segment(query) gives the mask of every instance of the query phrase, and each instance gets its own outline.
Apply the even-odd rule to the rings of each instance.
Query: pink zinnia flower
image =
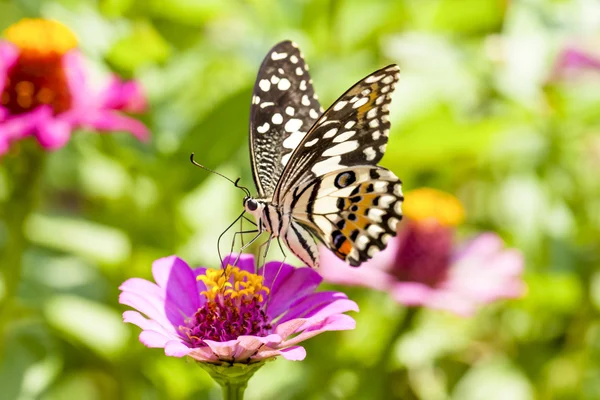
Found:
[[[255,274],[254,256],[242,254],[235,267],[231,266],[236,256],[227,257],[224,261],[224,269],[191,268],[182,260],[174,256],[163,258],[154,262],[152,269],[155,283],[139,278],[129,279],[121,285],[120,302],[138,310],[123,312],[124,321],[134,324],[141,328],[140,341],[147,346],[165,348],[165,355],[178,357],[189,356],[200,362],[224,365],[256,363],[279,355],[289,360],[303,360],[306,354],[300,343],[325,331],[346,330],[355,328],[355,319],[342,313],[349,311],[358,311],[357,305],[340,292],[314,292],[323,279],[314,271],[307,268],[297,268],[278,262],[269,262]]]
[[[0,155],[7,152],[11,142],[34,135],[43,147],[50,150],[64,146],[70,138],[72,130],[81,127],[110,131],[122,130],[130,132],[142,141],[149,137],[148,129],[140,122],[126,116],[122,112],[142,112],[146,107],[145,98],[139,85],[134,82],[122,82],[115,76],[101,91],[95,91],[85,79],[85,73],[75,37],[70,30],[58,22],[40,19],[24,19],[5,30],[6,40],[0,40]]]
[[[464,246],[456,247],[454,243],[454,226],[463,220],[463,209],[457,199],[448,194],[431,189],[420,189],[407,194],[403,212],[407,220],[402,223],[398,236],[390,240],[386,249],[358,268],[352,269],[326,249],[321,250],[320,271],[326,282],[367,287],[388,292],[398,302],[408,306],[424,306],[437,309],[444,309],[465,316],[471,315],[481,305],[502,298],[513,298],[524,294],[524,285],[521,278],[523,266],[522,255],[516,250],[507,250],[499,237],[492,233],[485,233],[477,237]]]

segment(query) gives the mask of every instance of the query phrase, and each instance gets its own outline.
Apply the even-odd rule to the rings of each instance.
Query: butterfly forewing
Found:
[[[314,92],[307,66],[300,51],[293,42],[284,41],[272,48],[264,59],[259,71],[253,91],[250,119],[250,155],[254,179],[260,197],[265,198],[271,197],[284,168],[292,153],[322,113],[321,107]]]
[[[300,143],[292,155],[283,172],[275,191],[274,199],[282,199],[294,185],[306,182],[316,177],[341,169],[357,165],[375,165],[381,160],[386,148],[390,128],[389,115],[389,107],[391,96],[399,77],[399,68],[395,65],[390,65],[373,73],[357,83],[339,98],[319,119]]]

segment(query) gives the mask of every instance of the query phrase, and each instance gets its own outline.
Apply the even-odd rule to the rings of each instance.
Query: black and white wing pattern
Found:
[[[383,157],[387,144],[390,127],[389,116],[389,106],[394,89],[399,77],[399,69],[397,65],[390,65],[371,74],[357,83],[339,98],[333,104],[317,121],[293,153],[282,174],[275,191],[274,200],[283,198],[291,188],[308,180],[336,170],[357,165],[376,165]]]
[[[292,41],[283,41],[272,48],[265,58],[259,70],[253,92],[250,116],[250,156],[254,180],[260,198],[270,198],[286,164],[290,159],[291,154],[323,112],[315,94],[307,66],[300,51]]]
[[[295,150],[285,168],[274,193],[273,203],[283,206],[284,213],[291,213],[292,219],[325,243],[337,256],[356,267],[385,247],[389,239],[396,234],[396,227],[401,218],[401,204],[403,200],[400,180],[390,171],[376,165],[383,156],[386,148],[390,126],[389,117],[389,107],[391,96],[399,77],[399,68],[394,64],[373,73],[356,84],[337,100],[318,120]],[[313,240],[300,230],[288,233],[283,237],[291,243],[300,243],[295,246],[309,265],[316,265],[317,257]]]

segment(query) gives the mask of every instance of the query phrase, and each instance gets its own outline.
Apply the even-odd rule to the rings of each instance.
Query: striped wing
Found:
[[[327,173],[311,182],[294,189],[286,200],[291,205],[293,220],[304,227],[313,234],[338,256],[352,266],[357,266],[369,259],[377,252],[385,248],[390,238],[396,235],[397,225],[402,217],[401,207],[403,199],[400,180],[389,170],[376,166],[360,166]],[[317,255],[311,238],[305,235],[294,242],[308,245],[302,248],[296,244],[294,251],[303,261],[312,260],[312,266],[316,266]],[[298,230],[287,234],[293,237],[301,235],[303,231]]]
[[[294,42],[284,41],[273,47],[266,56],[259,70],[253,92],[250,119],[250,156],[254,180],[260,197],[265,198],[271,197],[284,168],[294,150],[323,112],[315,94],[307,66],[300,51]]]
[[[283,204],[284,212],[292,213],[292,220],[306,230],[294,229],[284,233],[291,240],[293,252],[310,265],[316,266],[318,258],[309,232],[331,249],[337,256],[356,267],[385,247],[389,239],[396,234],[396,227],[401,218],[401,204],[403,200],[400,181],[393,173],[377,165],[385,151],[390,127],[389,118],[389,106],[391,95],[398,80],[399,70],[395,64],[375,72],[357,83],[334,103],[313,126],[293,154],[282,175],[274,195],[274,204]]]
[[[391,96],[399,77],[399,68],[395,65],[390,65],[373,73],[357,83],[339,98],[319,119],[305,136],[291,156],[282,173],[273,197],[275,203],[280,205],[282,199],[295,187],[331,172],[358,165],[376,165],[382,158],[386,148],[390,126],[389,117],[389,106]]]

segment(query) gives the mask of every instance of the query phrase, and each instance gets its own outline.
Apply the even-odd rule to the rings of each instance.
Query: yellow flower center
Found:
[[[214,301],[219,294],[232,299],[263,301],[263,295],[269,295],[269,288],[263,285],[264,277],[259,275],[242,270],[240,268],[229,265],[224,269],[210,269],[206,271],[205,275],[198,276],[198,280],[202,281],[206,286],[207,290],[200,293],[210,301]]]
[[[30,52],[42,55],[55,54],[64,54],[77,46],[77,40],[74,34],[65,26],[57,21],[41,19],[23,19],[7,28],[4,32],[5,38],[17,46],[23,52]]]
[[[404,215],[410,219],[416,221],[436,220],[440,225],[451,226],[455,226],[459,224],[464,220],[465,214],[464,209],[457,198],[448,193],[429,188],[422,188],[410,192],[406,194],[403,206]]]

